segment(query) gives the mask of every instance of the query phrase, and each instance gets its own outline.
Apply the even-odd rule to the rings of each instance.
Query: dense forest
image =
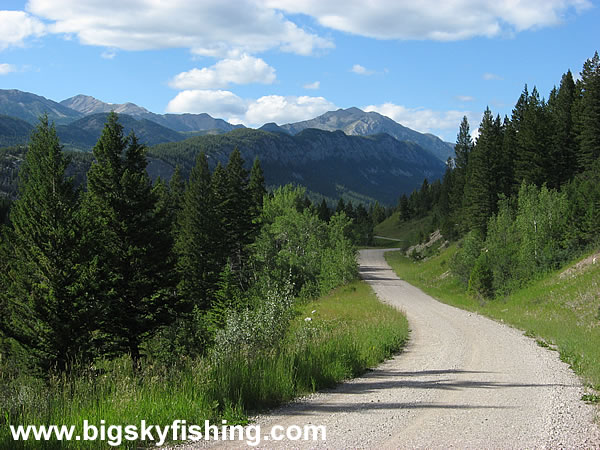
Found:
[[[81,367],[97,359],[130,355],[135,368],[149,356],[155,361],[167,361],[184,354],[190,356],[207,354],[217,341],[219,349],[274,345],[286,327],[294,298],[312,298],[356,277],[355,241],[371,239],[372,215],[361,205],[355,208],[342,202],[334,212],[325,204],[313,206],[299,187],[284,186],[267,195],[259,160],[247,171],[239,151],[232,152],[226,165],[218,164],[211,173],[205,154],[199,154],[186,183],[177,170],[169,181],[151,181],[146,170],[146,149],[133,134],[126,136],[116,114],[111,114],[93,151],[94,160],[81,186],[67,175],[70,159],[62,150],[55,128],[43,117],[33,133],[19,175],[19,190],[2,230],[0,285],[0,348],[3,377],[29,373],[43,378],[54,372]]]
[[[505,294],[542,273],[557,267],[600,243],[600,60],[597,52],[584,65],[579,78],[575,81],[571,72],[567,71],[547,99],[541,98],[535,86],[531,91],[525,86],[509,118],[493,114],[489,108],[484,112],[476,142],[472,139],[467,118],[463,119],[457,137],[455,159],[449,160],[444,178],[431,184],[425,180],[421,188],[401,197],[397,208],[401,222],[433,214],[432,222],[447,239],[463,238],[453,269],[467,288],[475,295],[487,298]]]

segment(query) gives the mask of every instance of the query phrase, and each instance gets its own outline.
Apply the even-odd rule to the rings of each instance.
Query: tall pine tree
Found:
[[[581,74],[581,78],[577,83],[579,90],[579,97],[577,107],[578,154],[577,157],[580,171],[584,171],[590,168],[598,157],[600,157],[600,58],[597,51],[594,56],[585,62]]]
[[[549,116],[552,128],[551,155],[552,164],[551,169],[548,175],[548,186],[557,189],[567,182],[575,175],[577,167],[577,144],[572,115],[573,107],[576,96],[575,84],[571,72],[569,71],[562,76],[559,89],[552,92],[548,102]]]
[[[207,159],[204,153],[200,153],[192,170],[185,191],[182,210],[179,218],[177,238],[175,249],[177,255],[178,291],[190,312],[195,305],[201,312],[209,309],[211,305],[211,300],[216,290],[222,268],[223,255],[220,246],[214,239],[214,233],[222,230],[215,221],[216,214],[211,186],[211,176]]]
[[[14,202],[10,217],[14,230],[3,238],[11,266],[3,275],[6,290],[2,294],[5,303],[0,319],[0,329],[4,335],[14,339],[29,352],[37,366],[44,371],[52,367],[62,369],[76,359],[85,360],[93,356],[91,335],[95,328],[94,317],[95,306],[93,297],[88,294],[87,284],[89,273],[82,248],[81,229],[78,214],[79,198],[71,179],[66,178],[65,174],[69,161],[63,154],[54,126],[49,125],[48,118],[44,115],[31,137],[29,147],[20,175],[19,199]]]
[[[488,107],[484,114],[479,130],[479,137],[469,160],[463,203],[464,218],[467,230],[478,230],[485,236],[488,218],[495,212],[497,200],[496,164],[502,144],[501,126],[499,116],[496,120]]]
[[[171,322],[179,305],[174,291],[173,260],[170,247],[172,235],[169,222],[163,218],[165,210],[157,207],[157,194],[146,171],[145,147],[139,144],[134,134],[126,137],[115,113],[111,113],[93,152],[96,160],[88,172],[88,190],[85,203],[85,208],[90,232],[95,231],[95,247],[101,275],[100,288],[104,310],[102,325],[107,352],[128,352],[136,365],[140,357],[140,344],[162,326]]]
[[[451,176],[452,180],[452,187],[449,195],[451,220],[453,224],[458,224],[462,223],[462,206],[467,174],[467,170],[469,159],[473,149],[474,144],[470,132],[470,126],[467,118],[465,115],[461,122],[455,146],[455,158],[453,162],[454,169]]]

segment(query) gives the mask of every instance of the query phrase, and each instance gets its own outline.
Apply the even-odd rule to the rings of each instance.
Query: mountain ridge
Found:
[[[329,111],[313,119],[277,126],[293,135],[307,128],[314,128],[329,131],[340,130],[349,135],[365,136],[382,133],[386,133],[400,141],[406,141],[415,142],[444,162],[450,157],[454,156],[453,145],[445,142],[433,134],[417,132],[396,122],[388,117],[373,111],[367,112],[355,107],[345,109],[339,109],[335,111]]]
[[[49,119],[58,124],[65,124],[83,117],[83,114],[54,101],[35,94],[14,89],[6,90],[0,88],[0,114],[17,118],[25,121],[33,125],[37,124],[40,116],[44,114],[48,114]]]
[[[218,163],[225,164],[230,152],[235,148],[239,149],[248,166],[258,157],[263,168],[267,184],[273,186],[292,182],[304,185],[311,190],[331,198],[337,198],[346,191],[388,204],[395,204],[401,192],[409,192],[420,187],[425,177],[431,181],[441,178],[445,170],[445,164],[415,143],[399,141],[386,133],[367,136],[351,136],[339,130],[331,131],[315,129],[305,129],[295,135],[244,128],[219,135],[195,137],[179,142],[154,146],[149,151],[149,156],[164,161],[173,167],[180,165],[184,174],[189,173],[195,162],[196,155],[204,151],[212,168]]]
[[[152,121],[164,127],[180,132],[188,132],[212,130],[230,131],[237,128],[243,127],[243,125],[234,125],[229,123],[222,119],[212,117],[207,113],[195,114],[188,113],[180,114],[157,114],[135,104],[130,102],[119,104],[106,103],[91,96],[80,94],[64,100],[60,102],[61,105],[66,106],[84,114],[106,113],[113,111],[119,114],[126,114],[138,119],[144,119]]]

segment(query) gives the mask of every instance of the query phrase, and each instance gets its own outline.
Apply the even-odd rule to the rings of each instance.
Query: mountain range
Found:
[[[166,114],[162,115],[153,113],[144,108],[132,103],[116,104],[105,103],[90,96],[82,95],[78,95],[62,101],[61,105],[72,109],[82,114],[86,115],[100,113],[107,113],[113,110],[120,115],[129,115],[136,119],[146,119],[178,132],[194,132],[212,130],[218,130],[225,132],[238,128],[243,128],[243,125],[233,125],[221,119],[216,119],[205,113],[199,114]]]
[[[423,134],[403,126],[389,118],[376,112],[366,112],[354,107],[327,112],[313,119],[284,125],[279,128],[294,135],[307,128],[313,128],[330,131],[340,130],[349,135],[365,136],[383,133],[388,134],[400,141],[414,142],[432,153],[439,159],[445,162],[450,157],[454,155],[453,145],[445,142],[431,134]]]
[[[291,182],[305,186],[313,192],[332,199],[343,197],[354,201],[377,200],[385,204],[395,204],[400,194],[420,187],[425,177],[432,181],[442,177],[445,170],[445,164],[413,142],[399,141],[386,133],[367,136],[352,136],[340,131],[330,131],[308,128],[295,135],[268,132],[263,130],[241,129],[224,134],[199,136],[175,143],[166,143],[152,147],[149,152],[150,156],[174,167],[179,164],[185,176],[191,169],[199,152],[205,152],[212,168],[218,163],[225,164],[231,151],[238,148],[247,164],[251,165],[254,158],[258,157],[263,168],[267,185],[276,186]]]
[[[416,132],[376,112],[365,112],[357,108],[342,109],[328,112],[311,120],[281,125],[269,123],[256,130],[213,118],[207,114],[156,114],[132,103],[110,104],[86,95],[78,95],[58,103],[35,94],[13,90],[0,90],[0,147],[26,144],[33,127],[44,113],[55,123],[59,137],[66,150],[90,151],[100,135],[109,111],[116,111],[126,133],[133,131],[141,142],[149,146],[149,173],[169,177],[176,164],[180,164],[186,174],[200,151],[206,151],[213,166],[219,161],[224,163],[233,148],[238,147],[249,165],[256,156],[261,160],[268,185],[278,185],[291,182],[305,185],[312,192],[333,199],[342,196],[359,201],[376,199],[386,204],[395,203],[399,194],[418,188],[426,176],[431,181],[442,176],[447,158],[453,155],[453,146],[433,135]]]

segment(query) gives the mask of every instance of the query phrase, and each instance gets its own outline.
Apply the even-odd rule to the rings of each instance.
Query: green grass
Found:
[[[391,238],[400,239],[402,242],[396,242],[384,240],[376,240],[375,245],[378,246],[393,248],[407,248],[414,244],[418,244],[432,232],[433,228],[431,224],[432,218],[429,216],[404,222],[400,222],[398,212],[396,212],[379,224],[374,229],[374,235],[379,236],[383,236]]]
[[[139,425],[143,418],[148,424],[169,425],[176,419],[186,420],[188,424],[203,424],[207,418],[214,424],[225,418],[230,424],[246,422],[249,414],[275,406],[299,396],[332,386],[345,379],[356,376],[401,350],[408,334],[408,327],[405,317],[395,309],[379,302],[367,283],[357,281],[333,291],[330,295],[298,306],[298,312],[281,347],[264,352],[251,359],[241,355],[231,355],[227,358],[212,361],[208,359],[188,360],[183,356],[178,367],[145,366],[140,374],[132,373],[130,359],[122,358],[82,370],[76,375],[55,377],[48,383],[25,377],[15,380],[3,379],[0,372],[0,448],[108,448],[107,441],[73,441],[67,445],[57,442],[13,441],[7,424],[47,425],[56,424],[76,425],[81,435],[83,419],[97,425],[104,419],[107,425]],[[134,443],[124,441],[123,446],[135,447]]]
[[[456,245],[452,245],[446,250],[422,262],[415,263],[398,252],[386,253],[386,259],[399,276],[441,301],[470,311],[474,311],[492,318],[512,325],[524,331],[527,335],[535,338],[542,345],[559,351],[562,359],[594,389],[600,390],[600,264],[591,265],[568,276],[560,276],[562,270],[544,275],[523,288],[504,298],[498,298],[483,302],[466,294],[465,289],[451,273],[452,257],[457,251]]]

